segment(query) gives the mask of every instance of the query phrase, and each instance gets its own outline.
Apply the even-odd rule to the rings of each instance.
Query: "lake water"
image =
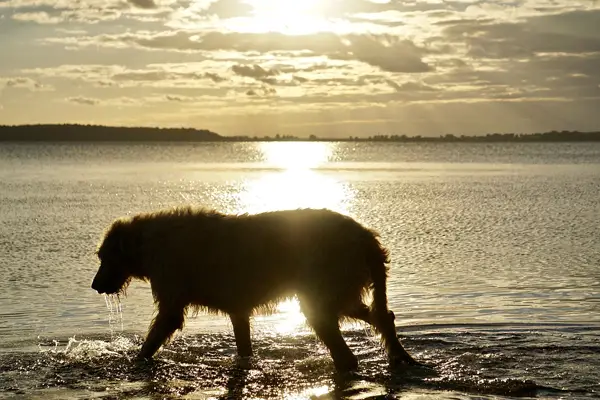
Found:
[[[332,398],[481,399],[522,397],[555,398],[599,398],[600,390],[600,143],[548,144],[228,143],[220,144],[0,144],[0,398],[198,398]],[[158,353],[153,363],[141,365],[133,361],[154,312],[148,284],[133,283],[119,305],[89,288],[98,266],[94,251],[106,227],[117,217],[183,204],[203,205],[227,212],[249,212],[298,207],[326,207],[349,214],[380,232],[392,258],[388,293],[398,332],[409,352],[435,370],[389,370],[377,338],[361,324],[345,324],[344,335],[360,360],[360,370],[352,376],[335,375],[328,353],[306,326],[295,301],[282,302],[276,315],[254,317],[253,332],[256,354],[249,368],[239,368],[229,320],[201,314],[189,320],[184,330]]]

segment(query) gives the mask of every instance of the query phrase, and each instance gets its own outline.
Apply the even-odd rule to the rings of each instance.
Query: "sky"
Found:
[[[600,0],[521,0],[501,1],[443,0],[0,0],[0,124],[65,123],[205,128],[224,135],[282,135],[343,137],[385,134],[436,136],[443,134],[470,135],[497,132],[525,133],[555,130],[600,130]]]

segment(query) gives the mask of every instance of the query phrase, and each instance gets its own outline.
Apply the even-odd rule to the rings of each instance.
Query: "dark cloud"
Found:
[[[438,87],[454,88],[451,92],[443,94],[448,97],[460,98],[464,96],[472,98],[502,98],[523,99],[539,97],[568,100],[575,100],[579,98],[600,97],[600,53],[578,54],[556,53],[534,56],[517,60],[500,60],[496,61],[493,68],[474,68],[464,67],[433,76],[429,76],[423,79],[424,83]],[[462,86],[467,89],[459,90]]]
[[[209,73],[204,73],[203,76],[211,80],[216,83],[226,81],[226,78],[222,77],[219,75],[215,73],[213,73],[207,72]]]
[[[158,7],[154,1],[155,0],[127,0],[129,3],[136,7],[144,9],[153,9]]]
[[[4,86],[7,88],[15,88],[26,89],[32,91],[52,90],[52,87],[45,85],[38,81],[28,77],[15,77],[9,78],[4,80]],[[0,91],[1,89],[1,85],[2,81],[0,78]]]
[[[267,86],[263,86],[259,88],[251,89],[247,90],[246,93],[247,96],[256,97],[266,97],[276,95],[277,93],[276,89]]]
[[[70,97],[66,99],[66,101],[77,104],[82,105],[86,105],[91,106],[100,104],[100,100],[81,96],[76,96],[78,97]]]
[[[468,26],[487,24],[493,23],[496,21],[492,18],[481,18],[477,19],[469,18],[460,18],[456,19],[449,19],[435,22],[434,25],[441,26],[450,26],[454,27],[467,25]]]
[[[196,72],[189,72],[169,71],[162,69],[158,69],[154,70],[135,70],[113,74],[112,79],[119,81],[158,81],[169,80],[192,79],[207,79],[217,83],[225,81],[227,79],[215,73],[208,72],[204,73]]]
[[[8,79],[5,83],[6,87],[23,87],[37,84],[36,82],[29,78],[24,78],[21,77],[17,78],[12,78]]]
[[[95,86],[100,87],[104,87],[104,88],[116,86],[116,83],[112,81],[108,80],[99,80],[95,82]]]
[[[444,31],[448,40],[455,42],[464,42],[468,47],[468,55],[477,58],[498,58],[496,59],[527,57],[540,53],[573,53],[600,52],[600,10],[591,10],[584,12],[579,11],[532,17],[515,22],[505,22],[499,23],[488,20],[477,20],[447,21]]]
[[[304,83],[310,80],[306,78],[301,76],[295,75],[293,78],[293,80],[299,83]]]
[[[422,61],[422,56],[427,52],[415,45],[412,41],[399,39],[396,37],[388,35],[354,35],[347,38],[350,43],[348,52],[335,55],[332,57],[344,59],[355,59],[380,68],[384,71],[402,73],[411,73],[428,72],[434,70],[431,66]]]
[[[384,80],[387,84],[398,92],[413,91],[432,91],[437,90],[433,87],[419,82],[407,82],[400,84],[388,79],[389,80]]]
[[[543,31],[547,31],[558,34],[570,35],[585,38],[600,38],[600,8],[593,10],[582,10],[560,13],[555,13],[528,18],[526,22],[533,29],[538,29]]]
[[[171,94],[167,94],[166,96],[165,94],[165,99],[170,102],[182,102],[180,103],[186,102],[190,102],[194,101],[194,98],[186,96],[176,95]]]
[[[120,73],[115,74],[111,77],[115,80],[120,81],[156,81],[165,80],[169,78],[169,74],[163,70],[153,70],[149,71],[131,71]]]
[[[261,79],[276,75],[279,73],[277,70],[266,70],[259,65],[255,64],[253,65],[236,65],[232,66],[232,70],[236,75],[258,79]]]
[[[40,24],[50,24],[48,25],[63,23],[64,17],[55,12],[51,13],[44,11],[38,11],[36,12],[32,12],[14,13],[11,18],[18,21],[29,22],[34,22]]]
[[[58,38],[50,41],[63,43],[68,42],[74,45],[102,45],[111,47],[135,46],[148,49],[190,52],[225,50],[229,51],[265,53],[286,51],[292,53],[300,51],[308,52],[301,55],[324,55],[332,59],[345,60],[358,60],[389,72],[408,73],[429,72],[435,68],[421,60],[423,56],[432,52],[416,45],[412,41],[389,35],[349,35],[341,36],[331,33],[320,33],[301,35],[287,35],[275,32],[261,33],[210,32],[201,35],[184,31],[170,31],[166,32],[154,32],[128,33],[117,35],[102,35],[93,37],[70,39]],[[249,71],[241,66],[238,70],[243,73],[261,74],[261,70]]]

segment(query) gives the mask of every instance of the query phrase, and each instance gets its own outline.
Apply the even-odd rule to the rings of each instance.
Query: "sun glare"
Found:
[[[319,14],[320,9],[323,7],[323,0],[309,0],[295,1],[273,0],[245,0],[253,8],[251,20],[246,28],[253,31],[268,31],[279,32],[289,34],[304,34],[318,31],[323,29],[327,23]]]
[[[297,330],[301,325],[305,324],[306,319],[304,315],[301,311],[298,299],[294,298],[282,302],[278,305],[277,310],[279,313],[279,317],[275,322],[274,320],[275,331],[279,333],[288,334]]]
[[[281,0],[246,0],[253,7],[255,15],[271,16],[275,18],[286,16],[302,14],[303,15],[316,12],[322,0],[285,1]]]

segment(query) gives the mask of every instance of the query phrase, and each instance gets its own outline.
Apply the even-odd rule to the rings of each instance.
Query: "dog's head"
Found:
[[[97,252],[97,255],[100,261],[100,266],[93,280],[91,287],[101,294],[116,294],[124,291],[135,274],[135,268],[136,264],[135,253],[136,252],[132,229],[129,221],[117,220],[111,226],[105,236]]]

